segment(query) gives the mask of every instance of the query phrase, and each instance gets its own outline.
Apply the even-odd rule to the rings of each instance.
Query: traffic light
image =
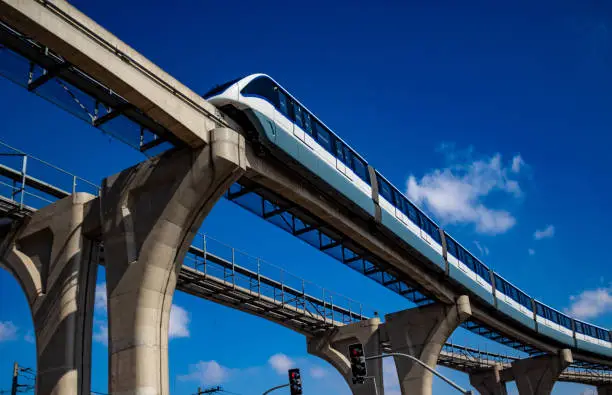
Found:
[[[357,343],[355,344],[349,345],[349,356],[353,378],[353,383],[363,383],[367,373],[365,356],[362,343]]]
[[[290,394],[293,395],[303,395],[302,382],[299,368],[298,370],[296,367],[295,369],[290,369],[288,372],[289,376],[289,380]]]

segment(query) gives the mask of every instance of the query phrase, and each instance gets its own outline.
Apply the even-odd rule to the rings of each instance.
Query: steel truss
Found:
[[[162,152],[173,146],[184,146],[181,142],[163,127],[109,88],[68,62],[48,48],[23,35],[0,21],[0,73],[8,79],[56,105],[104,132],[149,155]]]

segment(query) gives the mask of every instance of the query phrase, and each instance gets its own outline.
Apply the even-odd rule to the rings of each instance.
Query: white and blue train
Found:
[[[612,357],[612,331],[574,319],[532,298],[483,264],[414,205],[396,188],[302,104],[269,76],[262,74],[254,74],[219,85],[202,96],[251,132],[257,142],[275,152],[279,150],[293,159],[309,172],[339,192],[370,216],[428,259],[455,281],[502,313],[534,331],[570,347],[607,357]]]

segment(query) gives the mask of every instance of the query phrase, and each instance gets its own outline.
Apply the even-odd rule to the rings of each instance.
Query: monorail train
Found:
[[[612,331],[574,319],[532,298],[483,264],[414,205],[394,186],[285,89],[270,77],[264,74],[254,74],[227,82],[210,90],[203,97],[241,124],[248,123],[261,144],[284,153],[344,196],[370,216],[447,273],[449,277],[460,284],[496,309],[528,328],[565,345],[603,356],[612,357]]]

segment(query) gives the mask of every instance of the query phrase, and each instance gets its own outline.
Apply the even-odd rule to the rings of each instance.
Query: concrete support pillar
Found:
[[[500,366],[495,366],[491,368],[478,371],[470,372],[469,376],[471,385],[479,391],[480,395],[507,395],[506,383],[500,379]]]
[[[468,296],[464,295],[458,298],[457,302],[453,305],[433,304],[386,315],[384,327],[393,352],[408,354],[419,359],[433,369],[436,367],[439,355],[447,339],[459,325],[471,316],[471,309]],[[394,357],[400,383],[401,395],[431,395],[433,374],[407,358]]]
[[[106,179],[103,184],[101,202],[101,220],[106,268],[109,326],[109,389],[112,394],[155,395],[169,393],[168,360],[168,328],[173,295],[179,271],[188,248],[203,220],[218,200],[246,169],[245,143],[243,137],[230,129],[220,128],[211,131],[210,144],[197,150],[173,150]]]
[[[520,395],[546,395],[551,394],[554,385],[561,374],[573,361],[571,350],[565,349],[554,355],[547,355],[519,360],[512,363],[511,371],[514,378]]]
[[[13,223],[2,231],[1,265],[15,276],[25,293],[31,309],[36,337],[37,361],[36,393],[47,395],[83,395],[90,394],[91,339],[94,299],[97,269],[97,247],[85,238],[82,232],[85,215],[88,210],[88,202],[95,198],[91,195],[80,193],[60,200],[36,212],[22,223]]]
[[[597,387],[597,394],[600,395],[612,395],[612,384],[608,385],[600,386]]]
[[[362,384],[353,384],[352,375],[348,352],[348,345],[359,342],[363,344],[366,357],[383,354],[380,342],[380,334],[378,330],[380,323],[380,318],[373,318],[363,321],[335,328],[320,336],[307,339],[308,353],[320,357],[332,365],[344,378],[354,395],[369,395],[373,394],[384,395],[382,359],[372,360],[366,362],[368,376],[374,377],[376,381],[368,379]],[[373,386],[376,385],[377,393]]]

